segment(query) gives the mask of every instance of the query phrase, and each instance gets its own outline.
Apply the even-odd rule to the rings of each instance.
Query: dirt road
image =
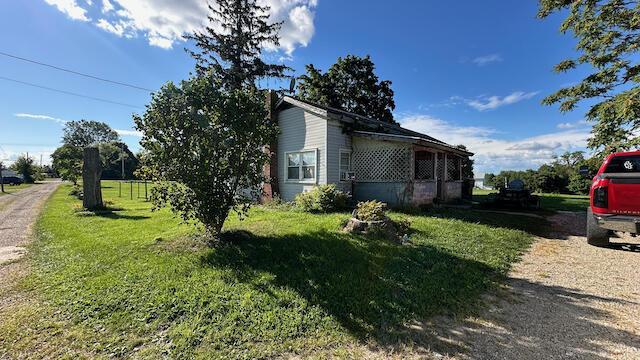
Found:
[[[489,308],[482,316],[458,322],[445,320],[432,322],[437,346],[454,358],[493,359],[640,359],[640,238],[625,237],[612,239],[612,247],[600,248],[588,245],[584,236],[585,214],[563,213],[551,216],[548,220],[553,224],[554,233],[537,241],[510,274],[507,288],[499,295],[488,300]]]
[[[41,184],[37,184],[18,192],[0,196],[0,266],[4,263],[17,259],[26,252],[24,246],[30,241],[32,226],[36,219],[42,206],[51,193],[56,189],[60,182],[46,182]]]

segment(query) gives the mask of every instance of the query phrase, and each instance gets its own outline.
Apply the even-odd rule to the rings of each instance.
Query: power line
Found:
[[[0,51],[0,55],[27,62],[55,69],[61,71],[66,72],[85,77],[113,84],[150,92],[153,92],[153,90],[139,86],[117,81],[111,80],[88,74],[83,73],[68,69],[29,59],[10,54]]]
[[[110,100],[76,93],[58,89],[31,83],[9,78],[1,76],[0,75],[0,79],[25,85],[65,94],[83,98],[91,99],[91,100],[103,102],[132,108],[141,109],[141,107],[139,106]]]

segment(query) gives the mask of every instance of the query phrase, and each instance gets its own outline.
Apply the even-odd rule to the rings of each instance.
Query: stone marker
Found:
[[[82,173],[83,177],[83,207],[90,210],[103,207],[100,182],[102,170],[98,148],[92,147],[85,147],[83,154],[83,169]]]

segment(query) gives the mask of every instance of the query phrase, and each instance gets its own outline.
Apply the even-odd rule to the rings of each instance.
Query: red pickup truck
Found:
[[[609,239],[613,231],[623,232],[637,235],[640,231],[640,151],[615,153],[608,156],[593,179],[590,191],[590,205],[587,216],[587,239],[589,244],[600,246],[605,246],[609,244]],[[585,169],[580,169],[583,174]]]

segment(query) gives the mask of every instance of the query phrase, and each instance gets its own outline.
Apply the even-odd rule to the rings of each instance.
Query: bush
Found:
[[[331,184],[329,185],[322,185],[315,187],[310,191],[301,193],[296,196],[294,201],[297,207],[304,211],[311,212],[328,212],[346,209],[349,198],[347,194],[337,189],[335,185]]]
[[[80,186],[76,184],[77,185],[73,185],[72,189],[69,193],[69,195],[77,197],[80,200],[84,199],[83,198],[83,191],[81,187]]]
[[[387,204],[376,200],[371,201],[359,202],[357,205],[355,212],[355,216],[358,220],[365,221],[383,221],[386,217],[385,213],[387,209]]]

